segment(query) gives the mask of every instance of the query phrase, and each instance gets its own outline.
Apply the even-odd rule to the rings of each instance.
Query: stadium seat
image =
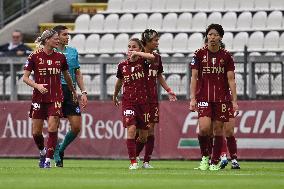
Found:
[[[100,40],[100,36],[97,34],[92,34],[88,36],[86,40],[85,51],[87,53],[96,53],[100,50],[98,50]]]
[[[118,54],[114,54],[113,57],[119,57],[124,58],[125,56],[125,54],[117,53]]]
[[[237,22],[237,29],[240,30],[249,30],[251,27],[252,17],[252,13],[250,12],[242,12],[239,16]]]
[[[169,86],[176,94],[176,95],[180,95],[181,93],[180,94],[181,83],[181,79],[180,75],[176,74],[172,74],[167,77],[166,81]]]
[[[114,52],[117,53],[126,53],[127,51],[127,47],[129,39],[129,38],[128,34],[122,33],[118,35],[117,35],[114,42]]]
[[[172,32],[176,30],[177,22],[178,17],[176,13],[169,13],[166,15],[165,16],[162,23],[162,31],[170,31]]]
[[[100,53],[99,57],[106,58],[112,57],[110,56],[112,55],[105,53],[101,54]]]
[[[237,14],[234,12],[226,12],[223,16],[221,23],[225,31],[228,30],[235,30],[237,21]]]
[[[10,95],[11,93],[11,76],[8,76],[5,80],[5,95]]]
[[[281,65],[282,67],[282,63],[272,63],[271,66],[271,72],[274,73],[281,73],[282,70]],[[274,54],[273,56],[275,56]]]
[[[195,3],[195,9],[199,11],[208,11],[209,9],[209,0],[201,0],[203,1],[199,0],[196,0]]]
[[[118,22],[119,18],[118,14],[110,14],[105,18],[104,25],[104,31],[107,32],[116,32],[118,27]]]
[[[81,34],[76,34],[71,40],[69,44],[71,46],[77,49],[78,53],[80,54],[85,53],[85,42],[86,40],[85,35]]]
[[[132,30],[133,14],[124,14],[120,17],[118,25],[118,31],[121,32],[128,32],[132,31]]]
[[[232,11],[240,10],[239,9],[239,1],[237,0],[225,0],[225,10]]]
[[[140,1],[142,0],[137,0],[136,3],[136,8],[137,6],[136,12],[149,12],[151,9],[151,4],[152,0],[146,0]]]
[[[4,94],[3,93],[4,80],[2,75],[0,75],[0,95]]]
[[[266,28],[267,14],[267,13],[263,11],[258,11],[260,12],[256,12],[253,17],[252,20],[252,29],[255,30],[264,30]]]
[[[224,3],[225,5],[224,0],[210,0],[209,2],[209,6],[211,11],[223,11],[224,9]]]
[[[223,15],[219,12],[213,12],[208,16],[207,21],[207,26],[208,26],[213,23],[216,24],[221,24],[222,16]]]
[[[136,11],[136,0],[123,0],[122,7],[122,12],[132,12]]]
[[[269,3],[270,5],[270,1],[268,0],[255,0],[254,3],[254,8],[257,10],[269,10],[270,6]]]
[[[268,74],[264,74],[261,76],[257,79],[256,78],[255,84],[256,82],[256,94],[259,95],[268,95],[269,93],[269,76]]]
[[[267,28],[272,30],[273,29],[280,29],[282,24],[282,20],[283,16],[281,11],[273,11],[268,15],[267,22],[267,26],[266,26]]]
[[[180,93],[182,95],[186,95],[186,94],[189,89],[187,89],[187,85],[189,85],[189,81],[186,75],[184,76],[183,76],[181,80]]]
[[[117,64],[107,64],[106,67],[106,73],[109,74],[116,74],[117,72]]]
[[[270,0],[270,9],[273,10],[283,10],[284,8],[284,1],[280,0]]]
[[[16,81],[18,95],[31,95],[33,91],[33,88],[29,86],[25,83],[23,81],[23,77],[22,77]],[[1,93],[2,95],[2,90]],[[10,86],[9,87],[10,89]]]
[[[204,31],[204,28],[206,28],[207,21],[207,17],[206,13],[202,12],[198,12],[200,13],[196,13],[193,17],[192,22],[192,30],[197,31]]]
[[[182,53],[175,53],[171,56],[174,57],[184,57],[186,56]]]
[[[132,28],[133,31],[136,32],[143,32],[147,26],[148,19],[148,15],[144,13],[136,15],[133,21]]]
[[[275,31],[271,31],[267,33],[264,39],[264,49],[267,51],[271,51],[280,50],[279,47],[279,32]]]
[[[255,32],[253,32],[250,36],[248,42],[248,51],[259,51],[263,50],[264,35],[263,32],[257,31]]]
[[[160,31],[162,26],[163,17],[161,13],[154,13],[151,15],[150,16],[147,23],[147,27],[155,30]]]
[[[171,33],[165,33],[161,35],[159,41],[159,51],[162,53],[167,53],[172,52],[173,35],[172,33]]]
[[[121,12],[122,4],[123,4],[123,0],[108,0],[108,3],[107,12]]]
[[[75,25],[74,32],[79,33],[88,32],[89,28],[90,19],[90,15],[88,14],[82,14],[78,16],[75,21]]]
[[[100,86],[101,86],[100,79],[100,75],[95,75],[93,79],[91,80],[92,86],[90,86],[91,93],[93,93],[95,95],[100,95],[101,91]]]
[[[165,4],[166,11],[178,11],[180,10],[181,0],[167,0],[166,5]]]
[[[168,0],[152,0],[151,9],[152,12],[156,12],[165,11],[166,1]]]
[[[182,8],[179,10],[184,11],[190,11],[195,10],[195,0],[181,0],[181,4],[180,8]]]
[[[201,33],[194,33],[191,35],[190,36],[188,40],[187,48],[189,52],[194,52],[198,49],[202,47],[204,45],[203,36]]]
[[[240,1],[239,9],[242,10],[253,10],[254,8],[254,0],[237,0]]]
[[[116,76],[117,75],[112,75],[108,77],[106,81],[107,88],[106,86],[107,90],[107,94],[109,95],[113,95],[115,83],[117,79]]]
[[[97,56],[94,54],[85,54],[85,56],[83,57],[88,58],[95,58]]]
[[[112,34],[106,34],[102,36],[100,41],[99,50],[100,53],[112,53],[113,51],[114,35]]]
[[[192,19],[192,14],[190,13],[185,12],[185,13],[180,14],[177,21],[177,26],[176,30],[179,31],[183,32],[184,31],[190,31],[191,27]]]
[[[222,41],[225,45],[225,48],[229,51],[231,51],[233,48],[233,33],[229,32],[225,32],[223,38],[222,37]]]
[[[91,18],[89,26],[89,31],[92,32],[101,32],[103,31],[104,23],[104,15],[102,14],[96,14]]]
[[[163,57],[170,57],[169,54],[165,53],[161,53],[160,56]],[[165,71],[165,70],[164,69],[164,71]]]
[[[272,80],[271,91],[272,89],[271,94],[274,95],[283,95],[282,90],[282,81],[281,74],[279,74]]]
[[[241,32],[237,33],[234,37],[233,42],[233,49],[231,50],[236,51],[244,51],[244,46],[247,45],[248,40],[249,36],[247,32]]]
[[[184,53],[187,52],[187,47],[188,35],[185,33],[179,33],[174,37],[173,44],[173,51],[176,52],[180,52]]]
[[[140,33],[137,33],[133,34],[130,38],[130,39],[135,38],[141,39],[141,35],[143,34]]]
[[[236,73],[235,75],[236,79],[236,83],[237,93],[239,95],[244,95],[244,80],[241,74]]]
[[[284,32],[283,32],[280,37],[279,40],[279,49],[282,49],[283,51],[284,47]]]

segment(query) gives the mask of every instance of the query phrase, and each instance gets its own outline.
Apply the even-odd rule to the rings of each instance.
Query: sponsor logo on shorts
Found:
[[[198,107],[208,107],[208,102],[198,102]]]
[[[39,110],[40,108],[40,104],[36,103],[32,103],[33,109],[34,110]]]
[[[125,116],[130,116],[135,115],[135,112],[132,110],[125,110],[124,113]]]
[[[76,113],[80,113],[80,107],[76,107],[76,111],[75,109]]]

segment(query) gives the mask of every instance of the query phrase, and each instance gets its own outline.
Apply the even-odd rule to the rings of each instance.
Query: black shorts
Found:
[[[64,97],[63,105],[62,110],[64,117],[66,117],[72,115],[81,116],[81,112],[79,104],[79,102],[75,103],[73,102],[72,93],[69,89],[68,86],[63,84],[62,87],[62,89]]]

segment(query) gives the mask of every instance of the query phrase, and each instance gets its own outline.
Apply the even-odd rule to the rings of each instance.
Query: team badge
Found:
[[[132,73],[135,69],[135,67],[131,67],[131,71]]]
[[[212,58],[212,64],[215,65],[217,61],[216,62],[216,58]]]

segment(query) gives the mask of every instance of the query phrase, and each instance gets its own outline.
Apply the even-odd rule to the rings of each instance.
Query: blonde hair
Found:
[[[43,47],[41,46],[45,45],[45,40],[50,38],[54,35],[58,33],[56,31],[51,29],[52,30],[46,30],[42,33],[40,37],[38,37],[35,41],[37,49]]]

